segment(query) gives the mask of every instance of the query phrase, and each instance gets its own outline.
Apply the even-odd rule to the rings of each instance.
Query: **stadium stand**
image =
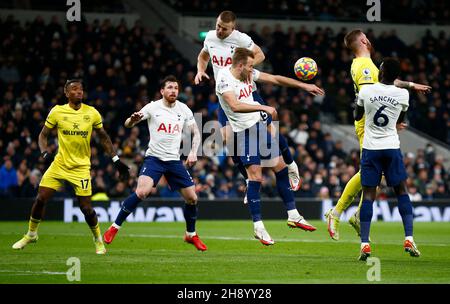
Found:
[[[211,11],[210,15],[215,17],[214,12],[231,9],[242,17],[245,17],[251,14],[253,18],[268,18],[291,19],[313,20],[328,21],[340,21],[365,22],[366,8],[357,2],[349,0],[329,0],[325,1],[319,0],[310,1],[304,0],[284,0],[280,1],[272,0],[262,0],[255,2],[245,2],[237,0],[186,1],[180,0],[170,0],[165,3],[170,4],[173,8],[186,15],[204,15]],[[421,0],[406,0],[404,1],[398,1],[384,2],[381,13],[383,17],[383,21],[393,23],[426,24],[449,24],[450,16],[450,12],[444,1],[438,0],[425,1]],[[403,14],[397,14],[400,10]]]
[[[217,99],[213,92],[213,82],[205,82],[198,86],[194,85],[195,68],[170,43],[163,29],[156,30],[143,27],[140,22],[130,26],[124,22],[114,26],[110,21],[79,22],[63,27],[56,17],[46,24],[41,18],[22,24],[11,16],[1,21],[0,92],[2,92],[0,107],[0,197],[31,197],[35,195],[38,182],[47,165],[40,160],[37,139],[47,114],[52,105],[66,103],[62,88],[66,79],[76,77],[83,78],[88,103],[96,107],[103,116],[105,127],[118,151],[132,166],[132,176],[127,184],[119,183],[109,158],[104,155],[99,143],[93,140],[92,155],[93,193],[105,193],[110,197],[126,197],[135,187],[135,177],[148,141],[148,133],[145,123],[130,130],[123,128],[125,118],[149,101],[159,98],[158,81],[163,75],[174,74],[182,81],[181,99],[196,113],[202,113],[203,121],[216,119]],[[317,84],[325,88],[327,95],[324,99],[311,97],[303,92],[266,86],[260,88],[261,96],[271,105],[277,105],[280,118],[281,131],[288,139],[304,180],[302,189],[295,194],[300,197],[338,197],[345,184],[359,166],[359,153],[356,149],[347,154],[341,143],[322,131],[321,118],[324,113],[336,113],[335,119],[341,123],[350,123],[353,89],[348,71],[351,58],[341,43],[345,28],[335,34],[330,28],[318,29],[314,32],[265,28],[260,32],[249,33],[256,42],[263,47],[274,73],[294,77],[288,60],[299,57],[302,50],[314,44],[314,56],[325,78],[317,77]],[[434,94],[427,96],[412,95],[409,120],[412,126],[450,144],[448,106],[450,82],[449,63],[445,53],[450,40],[443,32],[438,38],[427,33],[418,44],[407,46],[392,32],[377,37],[368,33],[378,51],[375,56],[376,61],[395,52],[402,58],[403,78],[432,84]],[[443,165],[443,157],[435,152],[430,144],[413,154],[406,154],[405,159],[410,177],[408,184],[412,196],[426,198],[448,197],[450,186],[448,170]],[[201,157],[193,172],[199,197],[212,198],[244,197],[245,185],[229,158],[219,157],[211,158]],[[269,172],[265,172],[262,193],[266,197],[277,197],[274,176]],[[163,181],[156,190],[163,197],[176,196]],[[55,151],[57,144],[53,136],[51,147]],[[390,195],[383,188],[379,195]]]

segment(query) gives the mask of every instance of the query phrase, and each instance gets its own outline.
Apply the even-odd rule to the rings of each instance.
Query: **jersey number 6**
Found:
[[[388,116],[387,115],[382,113],[382,112],[387,106],[383,105],[385,106],[382,106],[378,109],[373,118],[374,124],[379,127],[385,127],[389,122]]]

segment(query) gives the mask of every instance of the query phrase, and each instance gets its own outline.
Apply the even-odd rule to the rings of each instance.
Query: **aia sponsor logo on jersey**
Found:
[[[157,131],[157,132],[161,132],[173,134],[180,133],[181,130],[179,125],[177,124],[170,124],[161,123],[158,128]]]
[[[238,99],[240,100],[241,98],[245,98],[249,97],[252,93],[253,89],[252,85],[249,85],[248,88],[244,88],[240,90],[240,91]]]
[[[225,67],[232,64],[232,59],[231,57],[223,58],[222,56],[216,57],[214,54],[212,58],[212,63],[219,66]]]

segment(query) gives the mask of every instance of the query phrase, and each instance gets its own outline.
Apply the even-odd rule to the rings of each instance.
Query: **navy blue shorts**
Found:
[[[400,149],[371,150],[363,149],[362,151],[361,166],[361,185],[368,187],[375,187],[379,185],[383,174],[384,173],[387,185],[391,187],[400,185],[398,184],[407,179],[407,175],[403,160],[402,154]]]
[[[144,159],[144,163],[140,171],[139,176],[142,175],[148,176],[152,178],[154,183],[153,187],[156,187],[162,175],[164,175],[169,185],[170,189],[174,191],[182,188],[186,188],[194,185],[193,180],[189,173],[184,166],[181,160],[163,161],[156,157],[149,156]]]
[[[244,166],[255,164],[261,164],[261,160],[265,160],[272,159],[281,155],[278,144],[275,144],[275,140],[267,129],[267,125],[262,122],[258,122],[253,126],[243,131],[234,133],[235,154]]]
[[[228,121],[228,118],[219,103],[218,112],[218,119],[221,126],[225,126]],[[261,120],[269,125],[272,121],[272,117],[265,112],[261,112]],[[263,105],[266,105],[266,103],[259,94],[255,91],[251,94],[253,95],[253,99]]]

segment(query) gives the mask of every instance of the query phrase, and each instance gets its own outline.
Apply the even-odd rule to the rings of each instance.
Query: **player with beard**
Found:
[[[375,52],[371,43],[361,29],[356,29],[346,34],[344,40],[345,46],[351,50],[355,57],[352,62],[351,69],[351,74],[354,85],[356,99],[358,98],[358,94],[362,86],[375,84],[379,82],[378,76],[379,70],[373,62],[370,56]],[[339,240],[339,223],[342,212],[348,208],[358,194],[362,190],[361,181],[361,175],[359,170],[347,183],[341,196],[338,201],[337,205],[333,208],[327,211],[325,215],[327,220],[328,230],[331,238],[335,240]],[[403,88],[412,89],[420,93],[426,93],[432,90],[430,86],[395,79],[394,85],[399,88]],[[358,138],[361,151],[364,135],[365,115],[361,119],[355,122],[355,126],[356,134]],[[361,205],[363,196],[361,194],[361,199],[357,210],[348,221],[356,231],[360,236],[360,227],[359,212]],[[407,124],[403,123],[398,126],[400,131],[405,128]]]
[[[229,67],[232,63],[232,58],[236,48],[245,48],[253,52],[254,56],[254,66],[264,62],[265,56],[260,47],[254,43],[252,39],[246,34],[235,29],[236,25],[236,17],[234,13],[230,11],[223,11],[219,15],[216,21],[216,29],[208,32],[205,39],[203,48],[198,55],[197,69],[197,73],[195,77],[195,84],[199,84],[203,78],[210,79],[206,72],[207,67],[210,60],[213,68],[214,76],[217,82],[218,72],[222,69]],[[301,186],[301,180],[297,165],[293,159],[286,139],[280,134],[278,134],[278,145],[283,157],[284,162],[287,164],[291,189],[295,191],[299,190]],[[221,126],[221,134],[224,141],[228,136],[232,134],[227,118],[221,106],[219,106],[218,115],[218,119]],[[314,85],[301,82],[299,87],[313,95],[320,95],[321,89]],[[267,123],[269,129],[274,135],[277,131],[270,118],[265,112],[261,112],[261,120]],[[254,82],[252,88],[253,99],[263,105],[267,104],[257,92],[257,88]],[[245,168],[239,161],[239,158],[233,156],[232,158],[242,175],[248,180]],[[247,203],[247,196],[245,196],[244,203]]]
[[[186,223],[185,242],[192,244],[199,250],[204,251],[208,249],[200,239],[195,228],[198,210],[197,205],[197,197],[193,180],[180,159],[179,151],[182,139],[182,130],[186,126],[193,135],[192,147],[186,161],[187,166],[191,167],[197,162],[197,151],[201,142],[201,136],[192,112],[187,105],[177,100],[179,89],[179,81],[173,76],[168,76],[161,83],[161,99],[148,103],[138,112],[133,113],[125,122],[125,127],[131,128],[142,121],[147,121],[150,135],[150,141],[145,155],[145,159],[140,171],[136,191],[123,202],[122,207],[114,222],[104,234],[104,242],[110,245],[125,220],[136,208],[139,203],[151,194],[152,188],[156,187],[160,179],[164,175],[171,189],[178,190],[185,200],[184,215]]]
[[[274,241],[267,231],[263,223],[260,204],[260,193],[262,178],[262,162],[270,160],[268,165],[275,174],[277,190],[282,200],[288,215],[287,225],[292,228],[299,228],[306,231],[313,231],[317,229],[307,222],[297,209],[295,199],[289,183],[288,169],[277,146],[272,145],[273,137],[266,124],[260,120],[260,111],[263,111],[276,121],[277,113],[275,108],[261,104],[254,99],[253,90],[254,81],[270,83],[276,85],[300,89],[304,84],[297,80],[282,76],[261,72],[253,68],[255,56],[252,51],[245,48],[236,48],[233,55],[231,66],[219,70],[216,81],[216,91],[221,105],[228,119],[233,132],[237,155],[240,161],[245,167],[249,179],[247,193],[248,204],[254,225],[254,236],[264,245],[273,245]],[[317,94],[324,95],[324,91],[317,87]]]

